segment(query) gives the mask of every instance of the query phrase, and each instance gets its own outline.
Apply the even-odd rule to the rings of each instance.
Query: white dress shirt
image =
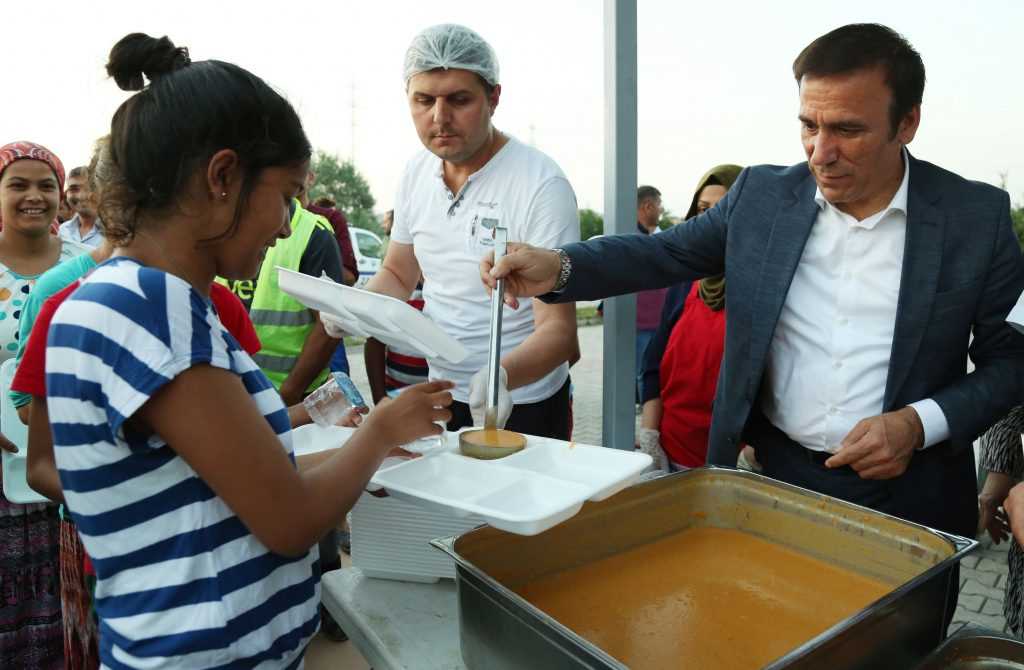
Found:
[[[832,206],[818,189],[814,197],[820,209],[798,265],[771,342],[761,400],[764,414],[772,423],[805,448],[816,451],[837,452],[844,437],[862,419],[879,415],[882,411],[896,319],[906,235],[909,163],[904,151],[904,177],[889,206],[861,221]],[[949,427],[945,415],[932,398],[913,403],[924,428],[924,447],[949,439]]]

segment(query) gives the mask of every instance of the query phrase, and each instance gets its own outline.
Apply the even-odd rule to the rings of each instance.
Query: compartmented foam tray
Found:
[[[409,460],[388,459],[372,478],[368,490],[383,488],[394,498],[446,515],[465,518],[472,515],[494,527],[521,535],[535,535],[575,515],[585,501],[600,501],[635,483],[651,462],[651,457],[641,453],[572,443],[528,435],[525,449],[505,458],[494,460],[477,460],[459,454],[457,433],[449,432],[441,444],[434,438],[405,446],[408,450],[422,453],[422,457]],[[305,426],[293,431],[295,453],[299,455],[343,445],[354,429]]]
[[[456,440],[448,439],[448,446],[421,458],[406,461],[378,471],[371,482],[385,489],[395,498],[461,516],[476,515],[495,528],[522,535],[538,534],[575,515],[586,501],[603,500],[634,483],[651,463],[650,457],[641,453],[570,443],[527,435],[527,445],[524,450],[502,459],[487,461],[469,458],[457,453]]]

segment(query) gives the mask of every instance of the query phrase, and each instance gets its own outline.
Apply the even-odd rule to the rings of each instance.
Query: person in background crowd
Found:
[[[46,360],[47,418],[64,428],[53,433],[54,452],[65,499],[96,569],[101,660],[107,667],[301,666],[306,645],[318,626],[319,579],[316,541],[340,522],[386,454],[394,447],[441,430],[432,423],[449,419],[450,383],[425,384],[371,413],[343,448],[301,459],[296,471],[286,407],[266,376],[221,325],[207,297],[213,277],[242,278],[255,276],[268,249],[290,234],[291,204],[303,184],[311,150],[294,109],[259,77],[222,60],[192,63],[187,52],[170,42],[135,32],[113,47],[107,69],[121,88],[137,92],[117,109],[111,123],[111,173],[101,184],[101,213],[116,255],[91,273],[55,312],[49,331]],[[170,549],[189,560],[167,560]]]
[[[59,234],[62,238],[85,245],[91,248],[98,248],[103,242],[102,225],[98,218],[95,208],[94,200],[91,196],[91,188],[88,177],[88,167],[81,166],[72,169],[68,174],[66,192],[66,199],[74,214],[71,219],[62,223],[59,228]]]
[[[343,213],[335,207],[335,203],[328,198],[319,198],[316,205],[309,201],[310,190],[315,182],[315,173],[311,170],[307,178],[307,182],[299,198],[300,202],[305,209],[326,219],[333,227],[341,254],[343,283],[349,286],[354,285],[358,279],[359,273],[358,266],[353,249],[347,221]],[[343,337],[339,342],[329,361],[329,367],[331,371],[350,373],[350,368]]]
[[[114,247],[102,236],[102,223],[96,213],[98,201],[93,186],[91,166],[74,169],[71,174],[75,174],[74,183],[66,189],[69,199],[74,198],[76,211],[83,209],[90,212],[98,235],[99,245],[82,254],[70,258],[52,267],[39,277],[23,304],[18,326],[18,346],[16,358],[20,367],[26,344],[40,307],[47,298],[84,275],[93,268],[111,256]],[[24,423],[27,423],[29,396],[11,390],[10,395],[13,405],[18,409]],[[98,141],[94,157],[98,156],[106,139]],[[61,235],[64,240],[71,238]]]
[[[423,278],[424,313],[470,351],[459,365],[428,357],[431,376],[450,378],[456,383],[451,430],[474,424],[471,408],[483,412],[490,324],[490,300],[479,284],[475,267],[492,246],[494,225],[507,227],[510,239],[553,245],[579,240],[579,222],[574,191],[559,167],[543,153],[497,130],[492,122],[502,91],[495,52],[478,34],[463,26],[448,24],[429,27],[414,38],[405,57],[405,85],[411,117],[425,149],[409,161],[397,192],[391,240],[381,268],[366,288],[407,301]],[[568,362],[578,346],[574,305],[547,305],[538,301],[514,311],[506,310],[503,319],[499,428],[567,440],[571,430]]]
[[[15,504],[0,494],[0,585],[3,591],[0,601],[0,667],[33,670],[63,667],[63,637],[59,581],[59,522],[56,505],[44,503]],[[65,173],[59,158],[43,146],[30,142],[16,142],[0,147],[0,217],[4,221],[0,233],[0,361],[13,358],[18,350],[18,328],[24,304],[38,277],[59,262],[85,252],[87,248],[51,235],[50,229],[63,193]],[[18,448],[0,435],[0,448],[14,452]]]
[[[57,211],[56,222],[58,225],[58,233],[59,231],[59,225],[69,220],[74,216],[74,212],[66,198],[62,198]]]
[[[341,256],[343,278],[341,283],[351,286],[357,282],[359,273],[358,266],[349,232],[349,225],[344,213],[338,208],[333,200],[327,197],[318,198],[315,202],[310,202],[309,191],[315,183],[315,173],[310,171],[309,180],[299,197],[300,202],[305,209],[326,219],[333,228]]]
[[[1010,505],[1007,499],[1013,487],[1024,479],[1024,455],[1021,444],[1021,437],[1024,432],[1024,407],[1017,407],[983,435],[980,444],[980,467],[988,472],[979,497],[979,535],[984,531],[988,532],[993,542],[998,545],[1007,538],[1011,542],[1007,556],[1008,566],[1008,577],[1004,587],[1005,593],[1003,611],[1007,625],[1018,637],[1024,635],[1024,556],[1019,539],[1011,532],[1010,521],[1007,515]]]
[[[636,293],[636,338],[635,365],[637,380],[637,402],[642,403],[641,388],[644,354],[658,327],[659,319],[664,304],[666,289],[654,289],[646,291],[641,291]],[[637,195],[637,233],[643,235],[654,235],[658,230],[663,211],[661,192],[654,187],[645,185],[638,188]]]
[[[388,246],[390,242],[392,229],[393,229],[394,213],[394,209],[389,209],[384,214],[381,220],[380,224],[383,235],[383,240],[381,252],[383,256],[386,256]]]
[[[92,670],[99,667],[98,640],[99,633],[92,612],[91,588],[95,583],[95,575],[71,518],[60,509],[59,553],[60,597],[63,627],[63,663],[66,670]],[[23,392],[17,381],[28,371],[23,356],[40,309],[48,297],[70,284],[76,285],[79,278],[99,263],[109,258],[114,249],[101,235],[99,246],[88,252],[61,262],[41,275],[23,305],[19,322],[17,359],[18,367],[11,385],[10,396],[22,422],[27,424],[33,395]],[[71,170],[75,181],[66,190],[77,211],[91,212],[97,230],[101,229],[101,221],[94,215],[98,204],[93,176],[96,159],[105,143],[101,139],[90,167]],[[54,497],[47,492],[46,483],[41,486],[33,471],[34,460],[40,455],[40,448],[29,448],[27,476],[29,485],[55,502],[62,503],[62,497]],[[49,470],[53,480],[57,479],[55,466]],[[41,377],[45,372],[38,366],[36,373]],[[49,436],[49,425],[42,427]]]
[[[641,369],[642,417],[636,440],[640,450],[651,455],[658,468],[665,470],[698,467],[705,464],[713,402],[724,349],[725,309],[725,285],[724,274],[692,282],[687,282],[668,289],[658,327],[647,348]],[[709,209],[722,199],[741,171],[741,166],[727,164],[713,167],[699,181],[685,217],[686,222]]]

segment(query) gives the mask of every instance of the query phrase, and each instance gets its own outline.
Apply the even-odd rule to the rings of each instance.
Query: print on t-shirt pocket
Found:
[[[494,245],[493,234],[494,228],[500,224],[501,216],[497,210],[493,209],[478,210],[472,215],[466,241],[466,247],[468,252],[477,257],[481,257],[491,251]]]

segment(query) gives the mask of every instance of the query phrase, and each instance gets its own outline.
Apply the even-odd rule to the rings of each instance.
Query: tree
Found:
[[[1020,245],[1023,251],[1024,249],[1024,204],[1019,205],[1019,206],[1011,208],[1011,215],[1013,228],[1017,236]]]
[[[587,208],[579,209],[581,239],[585,241],[591,237],[603,234],[603,219],[602,215],[594,210]],[[664,210],[659,221],[659,229],[665,230],[680,222],[669,210]]]
[[[581,239],[584,241],[594,236],[603,234],[603,219],[601,214],[589,208],[579,209],[580,227],[580,231]]]
[[[1011,205],[1011,216],[1012,226],[1022,250],[1024,250],[1024,203],[1019,203],[1015,206]],[[1002,172],[1000,175],[1000,187],[1004,190],[1008,190],[1007,185],[1008,173]]]
[[[659,229],[663,231],[679,223],[680,223],[680,218],[672,214],[670,210],[664,208],[658,223]]]
[[[325,196],[331,198],[353,226],[371,230],[379,235],[382,231],[373,210],[376,203],[366,180],[351,161],[341,161],[334,155],[318,150],[311,161],[311,170],[316,174],[316,180],[310,192],[311,202]]]

